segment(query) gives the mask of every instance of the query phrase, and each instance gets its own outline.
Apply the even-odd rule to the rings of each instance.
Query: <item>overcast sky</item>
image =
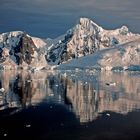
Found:
[[[74,25],[78,21],[79,17],[88,17],[95,21],[98,24],[102,26],[107,29],[111,29],[119,27],[122,25],[128,25],[131,31],[140,33],[140,0],[0,0],[0,32],[5,32],[15,30],[24,30],[30,34],[30,35],[37,36],[45,38],[49,37],[53,38],[58,36],[62,34]]]

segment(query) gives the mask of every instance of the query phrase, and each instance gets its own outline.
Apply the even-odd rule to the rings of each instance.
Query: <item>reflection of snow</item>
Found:
[[[32,105],[35,106],[40,103],[43,102],[52,102],[57,103],[64,104],[64,85],[63,80],[60,75],[56,75],[52,73],[41,72],[33,73],[28,72],[24,71],[16,71],[18,72],[10,71],[4,71],[0,73],[1,85],[3,88],[4,86],[5,92],[2,94],[0,94],[0,110],[3,110],[9,108],[21,108]]]
[[[73,77],[66,81],[68,82],[67,87],[67,96],[70,100],[73,106],[74,111],[78,117],[79,117],[81,122],[86,122],[91,121],[97,118],[99,114],[104,112],[107,111],[111,111],[123,114],[126,114],[131,111],[135,109],[140,109],[140,88],[139,77],[136,76],[138,75],[132,75],[127,73],[115,74],[111,73],[101,73],[96,77],[98,81],[91,81],[91,75],[88,73],[84,75],[83,73],[81,80],[82,81],[77,80],[81,77]],[[111,83],[116,83],[116,85],[114,86],[106,86],[106,82]],[[88,82],[86,85],[84,84],[85,78]]]
[[[27,106],[33,104],[37,104],[41,102],[46,96],[45,88],[45,80],[46,76],[44,76],[44,73],[30,74],[27,72],[17,72],[9,71],[5,71],[0,73],[1,83],[5,90],[5,93],[1,94],[0,95],[0,110],[6,109],[7,108],[11,108]]]
[[[127,114],[127,113],[136,109],[140,109],[140,89],[139,76],[135,73],[136,74],[128,73],[113,73],[109,72],[95,73],[89,73],[89,71],[68,71],[62,72],[65,74],[57,73],[38,72],[33,74],[26,72],[15,72],[9,71],[11,72],[4,72],[0,73],[1,85],[5,90],[5,94],[0,94],[0,111],[9,108],[14,108],[18,109],[12,113],[15,113],[24,107],[32,105],[34,106],[38,105],[43,102],[52,103],[58,103],[62,104],[75,113],[79,118],[81,122],[85,122],[92,121],[98,117],[102,113],[106,111],[111,111],[123,114]],[[106,83],[115,83],[115,86],[107,86]],[[107,116],[111,117],[108,113]],[[52,109],[51,105],[49,109]]]

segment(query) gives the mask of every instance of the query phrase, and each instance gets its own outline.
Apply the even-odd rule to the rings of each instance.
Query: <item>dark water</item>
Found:
[[[81,71],[71,72],[73,71],[61,72],[36,72],[38,73],[20,72],[6,71],[4,72],[0,72],[0,88],[5,88],[4,92],[0,92],[0,140],[7,139],[17,139],[50,140],[105,140],[114,140],[123,139],[125,140],[140,139],[140,73],[98,73]]]

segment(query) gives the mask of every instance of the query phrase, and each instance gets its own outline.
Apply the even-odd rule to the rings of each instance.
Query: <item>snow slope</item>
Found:
[[[74,59],[66,63],[62,64],[57,68],[62,69],[73,69],[77,68],[84,69],[90,69],[107,70],[140,70],[140,39],[138,40],[136,40],[123,44],[117,46],[102,50],[90,55],[85,56],[78,59]]]

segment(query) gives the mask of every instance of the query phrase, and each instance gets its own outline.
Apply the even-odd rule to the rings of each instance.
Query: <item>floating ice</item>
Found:
[[[6,89],[2,88],[1,87],[0,92],[4,92],[5,90]]]
[[[106,116],[110,117],[111,116],[108,112],[106,115]]]
[[[26,128],[30,128],[32,126],[30,124],[26,124]]]

